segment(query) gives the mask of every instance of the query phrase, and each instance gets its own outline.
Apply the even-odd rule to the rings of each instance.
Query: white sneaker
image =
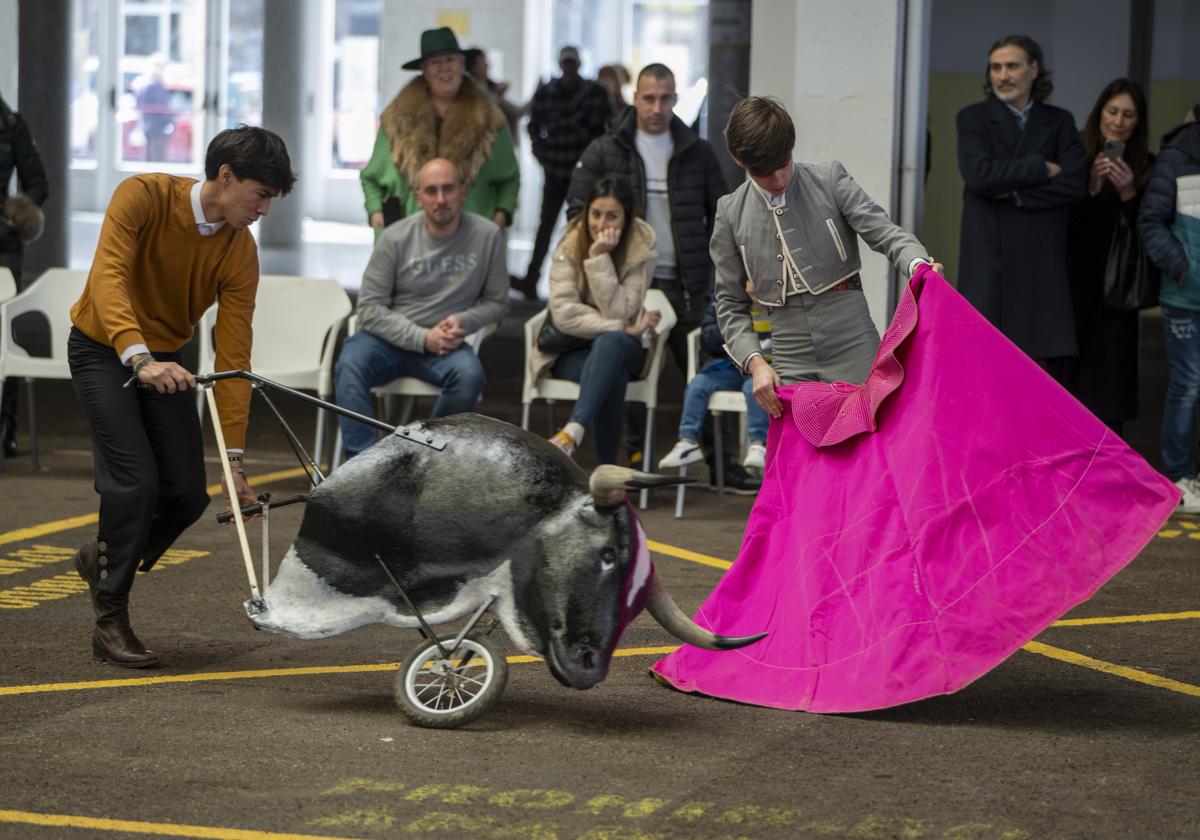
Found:
[[[659,469],[677,468],[703,460],[703,451],[697,442],[686,439],[680,439],[668,454],[661,459],[658,465]]]
[[[1184,492],[1176,513],[1191,514],[1200,514],[1200,480],[1193,478],[1182,478],[1174,483]]]
[[[742,466],[748,469],[765,469],[765,462],[766,448],[764,443],[752,442],[748,448],[747,454],[742,464]]]

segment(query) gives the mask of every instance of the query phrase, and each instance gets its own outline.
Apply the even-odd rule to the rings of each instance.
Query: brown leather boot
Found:
[[[98,583],[100,569],[98,560],[99,556],[98,542],[93,541],[86,544],[80,548],[74,558],[74,565],[75,569],[82,579],[88,584],[89,596],[97,618],[100,616],[100,609],[96,599],[96,587]]]
[[[129,625],[128,606],[128,594],[116,594],[93,590],[98,612],[93,638],[93,655],[98,661],[105,662],[121,667],[134,668],[150,667],[158,663],[158,654],[147,649],[136,636]]]

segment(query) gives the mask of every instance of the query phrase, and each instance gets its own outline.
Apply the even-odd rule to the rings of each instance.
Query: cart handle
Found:
[[[278,501],[270,501],[268,504],[271,509],[307,501],[308,497],[305,493],[283,498]],[[258,502],[241,508],[240,513],[244,516],[252,516],[261,513],[263,509],[263,502]],[[233,518],[233,513],[229,511],[225,511],[216,515],[217,522],[223,524],[230,522]]]

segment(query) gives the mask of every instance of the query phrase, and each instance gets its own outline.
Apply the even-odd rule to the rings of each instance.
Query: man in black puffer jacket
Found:
[[[687,369],[686,335],[701,324],[713,285],[714,271],[708,251],[718,199],[728,192],[727,182],[710,143],[696,136],[672,111],[677,99],[673,72],[663,64],[649,64],[638,74],[633,105],[614,115],[605,134],[590,143],[577,164],[568,190],[568,219],[581,213],[594,183],[605,175],[626,178],[656,235],[655,250],[658,256],[652,287],[664,290],[679,320],[668,336],[668,346],[681,372]],[[639,449],[644,423],[644,408],[633,403],[627,411],[627,445],[636,466],[642,467]],[[745,473],[736,465],[726,471],[726,485],[736,484]]]
[[[19,291],[24,288],[22,273],[23,243],[34,238],[41,232],[42,216],[39,208],[47,199],[49,192],[47,175],[28,128],[23,119],[0,97],[0,266],[11,269]],[[17,380],[10,377],[4,384],[0,408],[0,441],[6,458],[17,454],[16,440]],[[18,176],[22,193],[9,197],[8,191],[14,169]]]

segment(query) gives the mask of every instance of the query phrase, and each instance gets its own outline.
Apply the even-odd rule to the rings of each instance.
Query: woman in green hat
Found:
[[[421,74],[406,85],[381,114],[379,130],[372,157],[360,174],[368,217],[377,239],[385,224],[384,207],[389,199],[396,199],[405,216],[419,210],[412,190],[419,167],[436,156],[452,161],[470,187],[464,209],[486,217],[505,229],[511,223],[518,195],[519,173],[512,136],[504,115],[465,73],[465,57],[452,30],[445,27],[421,33],[421,56],[402,65],[405,70],[421,70]]]

